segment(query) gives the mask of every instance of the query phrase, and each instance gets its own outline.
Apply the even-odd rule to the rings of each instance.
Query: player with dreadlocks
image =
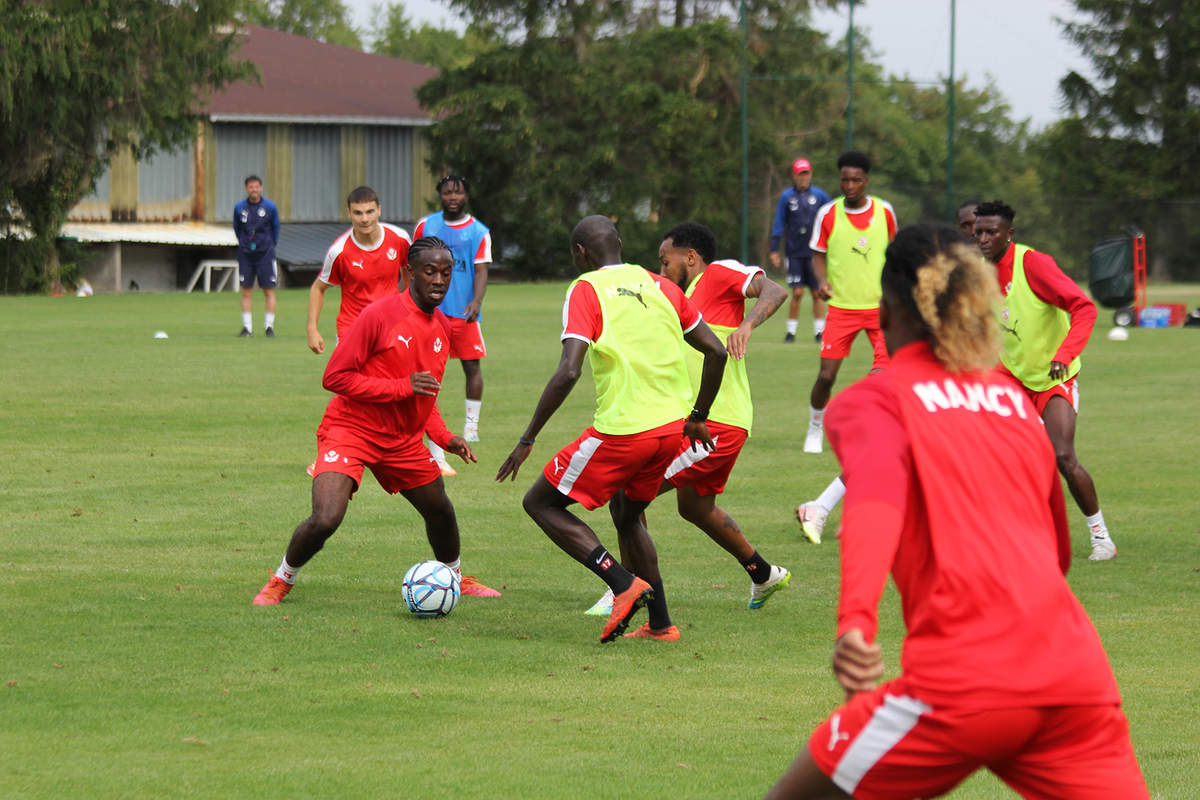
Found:
[[[994,367],[1002,345],[995,308],[1000,298],[992,271],[961,233],[948,226],[917,225],[901,230],[887,250],[881,280],[880,324],[890,356],[890,368],[867,377],[838,396],[829,409],[827,433],[845,475],[847,489],[841,539],[841,591],[832,668],[848,699],[821,725],[768,798],[930,798],[947,793],[978,768],[988,768],[1022,797],[1085,800],[1144,800],[1150,797],[1136,761],[1117,686],[1098,634],[1065,579],[1071,556],[1064,498],[1052,448],[1036,409],[1018,383]],[[876,637],[879,603],[890,571],[900,595],[906,633],[899,677],[876,687],[885,670]],[[991,535],[998,518],[1012,536]]]
[[[470,197],[470,184],[462,175],[450,174],[438,181],[437,189],[442,209],[421,219],[414,228],[414,236],[436,235],[448,244],[454,256],[454,271],[450,286],[439,308],[449,319],[452,331],[450,356],[460,360],[465,376],[465,401],[464,438],[469,442],[479,441],[479,419],[482,401],[483,383],[480,361],[487,355],[481,328],[481,308],[487,285],[489,264],[492,260],[492,241],[489,228],[465,210]],[[429,447],[445,475],[455,474],[435,444]]]

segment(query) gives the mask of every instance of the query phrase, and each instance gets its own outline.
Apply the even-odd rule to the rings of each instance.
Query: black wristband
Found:
[[[526,439],[522,437],[519,437],[519,443],[522,445],[531,446],[535,444],[535,440]]]
[[[702,423],[706,421],[708,417],[708,412],[702,412],[694,407],[687,419],[691,422],[698,423]]]

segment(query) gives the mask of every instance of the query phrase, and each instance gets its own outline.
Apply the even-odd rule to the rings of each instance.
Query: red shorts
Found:
[[[486,350],[479,321],[468,322],[462,318],[448,317],[451,331],[451,342],[449,357],[461,360],[477,360],[486,356]]]
[[[315,464],[314,477],[327,472],[343,474],[352,478],[358,488],[365,467],[369,467],[381,487],[390,494],[432,483],[441,477],[440,470],[420,437],[384,447],[369,441],[357,432],[344,428],[322,426],[318,431],[318,452]]]
[[[949,791],[977,769],[988,768],[1023,797],[1050,800],[1148,800],[1149,794],[1133,752],[1126,718],[1118,705],[1009,708],[987,710],[937,709],[905,693],[902,677],[871,692],[859,693],[816,728],[808,744],[809,752],[819,768],[842,790],[860,800],[874,800],[936,797]]]
[[[706,425],[716,445],[716,450],[709,451],[701,445],[695,445],[684,436],[674,459],[667,467],[664,478],[676,487],[688,486],[693,488],[698,496],[721,494],[747,437],[746,429],[710,420]]]
[[[1024,387],[1025,394],[1035,406],[1039,415],[1043,414],[1046,407],[1051,398],[1057,396],[1064,397],[1077,414],[1079,409],[1079,390],[1077,382],[1077,375],[1062,383],[1043,391],[1034,391]]]
[[[656,497],[667,466],[677,452],[682,424],[682,419],[642,433],[626,435],[603,434],[590,427],[572,443],[558,452],[544,468],[543,475],[558,491],[590,510],[604,506],[622,488],[632,501],[648,502]]]
[[[878,308],[870,309],[844,309],[830,305],[827,310],[826,325],[822,335],[821,358],[838,360],[846,358],[850,352],[851,345],[859,331],[865,330],[873,349],[873,359],[872,370],[888,366],[889,358],[880,326]]]

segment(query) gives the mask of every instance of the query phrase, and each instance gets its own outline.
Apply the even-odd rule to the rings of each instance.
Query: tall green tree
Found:
[[[466,66],[477,54],[497,45],[496,40],[477,27],[472,26],[462,33],[452,29],[445,29],[426,23],[416,26],[408,16],[403,3],[393,3],[386,6],[379,5],[373,6],[373,17],[385,19],[384,25],[374,33],[370,48],[375,53],[412,61],[445,70]]]
[[[45,257],[45,280],[53,289],[58,280],[58,264],[54,241],[69,210],[88,193],[114,153],[128,147],[140,158],[194,139],[200,112],[210,91],[255,74],[251,64],[236,59],[237,39],[227,24],[232,15],[232,0],[198,0],[189,4],[159,0],[107,0],[95,3],[82,0],[6,0],[0,8],[0,215],[14,215],[31,230]]]
[[[1040,143],[1049,187],[1070,199],[1062,204],[1070,227],[1093,241],[1113,232],[1122,223],[1134,223],[1146,230],[1152,266],[1159,276],[1194,277],[1199,273],[1194,255],[1200,244],[1200,233],[1192,221],[1200,209],[1200,96],[1200,5],[1182,0],[1073,0],[1083,19],[1062,23],[1065,32],[1091,62],[1094,80],[1072,71],[1059,84],[1071,116],[1051,128]]]
[[[571,3],[538,2],[495,3],[474,24],[505,28],[517,43],[483,53],[465,67],[446,71],[419,91],[422,103],[441,118],[431,133],[435,166],[465,171],[475,184],[472,203],[507,248],[509,263],[532,275],[559,274],[569,269],[564,243],[581,213],[605,213],[618,218],[629,257],[652,261],[664,226],[689,217],[703,219],[719,233],[725,253],[736,253],[740,231],[741,159],[739,83],[742,37],[736,17],[703,3],[686,4],[683,25],[666,24],[630,4],[597,2],[582,10]],[[797,131],[796,119],[808,116],[800,135],[815,140],[828,135],[834,124],[821,115],[825,84],[800,82],[789,88],[764,89],[751,104],[752,185],[763,185],[765,169],[774,169],[788,155],[778,131]],[[761,5],[751,18],[751,70],[805,72],[827,57],[828,47],[795,16],[807,3]]]
[[[358,49],[362,49],[362,40],[358,31],[352,24],[349,10],[343,0],[238,0],[237,18],[244,22],[298,35],[328,43]]]

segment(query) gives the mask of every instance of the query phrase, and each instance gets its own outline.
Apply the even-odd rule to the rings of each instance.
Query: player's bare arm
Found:
[[[812,267],[818,283],[817,294],[822,300],[829,300],[833,295],[833,290],[827,279],[827,267],[826,254],[814,250],[812,253]]]
[[[318,278],[316,278],[310,289],[308,305],[307,338],[308,345],[314,353],[319,354],[324,352],[324,341],[318,330],[318,324],[323,305],[323,301],[325,293],[331,285]]]
[[[884,665],[880,646],[876,643],[868,643],[860,629],[852,628],[842,635],[836,642],[832,660],[833,671],[840,685],[845,689],[848,700],[855,693],[874,689],[878,680],[883,675]]]
[[[582,364],[590,344],[579,339],[569,338],[562,341],[562,352],[558,366],[546,385],[536,407],[532,418],[517,444],[498,470],[495,480],[502,481],[510,476],[514,482],[520,466],[528,456],[539,432],[566,399],[582,374]]]
[[[465,307],[466,320],[473,323],[480,315],[483,298],[486,292],[489,264],[485,262],[475,264],[475,275],[473,287],[473,300]]]
[[[762,273],[757,273],[747,288],[746,296],[758,298],[756,303],[747,313],[742,323],[729,336],[725,342],[729,357],[736,359],[744,358],[752,331],[777,311],[787,297],[787,291],[774,281],[766,278]]]
[[[688,418],[684,426],[684,434],[695,444],[701,443],[710,451],[714,450],[715,446],[705,424],[712,403],[716,396],[723,378],[725,365],[728,358],[726,348],[707,324],[702,320],[683,336],[688,345],[704,354],[700,385],[692,414]]]

